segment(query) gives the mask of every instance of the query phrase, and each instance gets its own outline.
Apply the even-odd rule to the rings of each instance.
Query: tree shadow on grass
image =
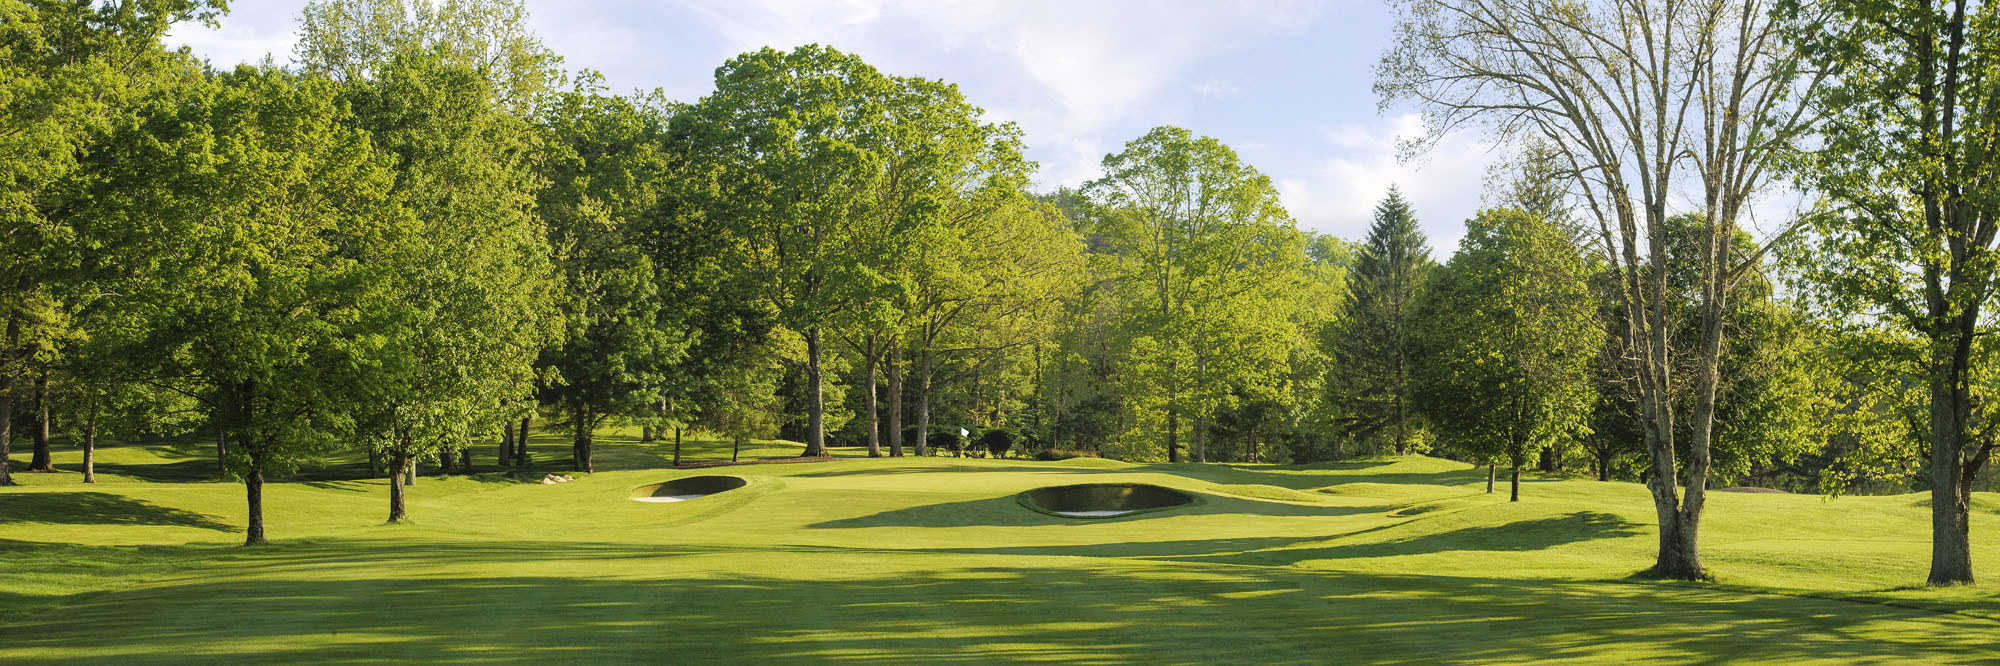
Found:
[[[1329,545],[1328,541],[1389,529],[1396,525],[1365,529],[1338,536],[1325,534],[1301,537],[1264,537],[1152,541],[1113,541],[1091,544],[1003,547],[926,548],[920,552],[972,554],[1135,558],[1257,566],[1287,566],[1305,561],[1414,555],[1453,551],[1516,551],[1539,550],[1571,543],[1641,534],[1646,526],[1630,523],[1609,514],[1580,512],[1568,515],[1488,527],[1474,528],[1385,542]]]
[[[1324,465],[1274,467],[1254,466],[1155,463],[1138,465],[1120,471],[1170,474],[1227,484],[1259,484],[1306,490],[1357,482],[1412,485],[1455,486],[1484,481],[1485,471],[1471,469],[1397,472],[1380,471],[1363,474],[1331,475],[1320,473],[1330,469],[1349,469]],[[1360,469],[1388,466],[1395,463],[1354,463]]]
[[[240,528],[216,520],[210,515],[153,504],[145,501],[102,492],[73,492],[37,492],[0,494],[0,524],[29,522],[83,525],[156,525],[191,527],[236,533]]]
[[[1519,551],[1540,550],[1586,541],[1633,536],[1646,533],[1647,526],[1627,521],[1615,515],[1590,511],[1579,511],[1564,515],[1497,525],[1430,533],[1415,537],[1370,543],[1322,545],[1294,548],[1271,549],[1185,558],[1190,560],[1234,564],[1269,566],[1286,566],[1305,561],[1416,555],[1455,551]]]
[[[1014,495],[986,499],[932,504],[885,511],[870,515],[826,521],[806,526],[813,529],[895,527],[1037,526],[1067,526],[1076,527],[1113,524],[1192,514],[1243,514],[1273,516],[1339,516],[1381,511],[1374,507],[1351,507],[1269,502],[1201,493],[1202,503],[1127,516],[1085,519],[1054,516],[1034,511],[1020,505]]]
[[[671,546],[553,543],[421,544],[386,540],[279,547],[211,567],[213,576],[82,597],[10,625],[0,660],[82,663],[344,663],[418,658],[435,663],[641,662],[902,664],[1054,661],[1111,665],[1384,663],[1397,664],[1548,660],[1684,663],[1951,663],[1988,660],[2000,646],[1993,622],[1869,604],[1647,585],[1405,575],[1320,575],[1285,569],[1141,563],[1122,567],[1076,566],[1059,559],[995,567],[992,559],[883,553],[746,554],[727,570],[673,567],[676,558],[697,553]]]
[[[217,463],[211,459],[187,459],[177,461],[140,464],[129,464],[110,462],[95,462],[93,466],[97,473],[120,476],[155,483],[196,482],[214,481],[218,474]]]

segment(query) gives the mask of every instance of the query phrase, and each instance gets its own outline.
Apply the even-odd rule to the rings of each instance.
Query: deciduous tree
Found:
[[[1386,104],[1418,103],[1432,132],[1412,146],[1420,150],[1452,129],[1482,125],[1504,139],[1537,137],[1556,149],[1581,201],[1580,213],[1597,224],[1596,250],[1615,273],[1626,322],[1620,333],[1641,370],[1638,394],[1660,537],[1654,575],[1680,579],[1704,578],[1697,538],[1710,474],[1715,402],[1730,286],[1742,280],[1769,246],[1746,253],[1753,261],[1733,262],[1736,230],[1749,202],[1798,151],[1800,137],[1815,121],[1805,101],[1824,76],[1810,68],[1785,36],[1810,20],[1774,13],[1772,2],[1659,2],[1624,0],[1552,3],[1539,0],[1399,0],[1397,37],[1378,67],[1377,89]],[[1692,367],[1692,413],[1684,465],[1674,435],[1675,351],[1669,318],[1668,262],[1647,260],[1666,256],[1668,207],[1683,196],[1700,202],[1700,240],[1694,262],[1702,333]]]
[[[1994,149],[2000,126],[1993,117],[2000,100],[1990,70],[2000,59],[2000,7],[1984,2],[1902,2],[1840,0],[1790,5],[1805,25],[1791,35],[1811,64],[1833,73],[1836,80],[1811,99],[1827,114],[1815,128],[1824,142],[1806,170],[1810,186],[1825,195],[1832,209],[1818,219],[1805,275],[1817,302],[1848,326],[1862,320],[1886,330],[1874,340],[1904,342],[1907,347],[1886,356],[1905,359],[1929,387],[1923,419],[1929,462],[1925,477],[1931,493],[1932,537],[1930,585],[1973,583],[1969,521],[1971,484],[1996,445],[1996,420],[1986,413],[1982,341],[1994,323],[1988,306],[1995,293],[1995,237],[2000,228],[2000,160]]]
[[[1589,365],[1600,350],[1603,331],[1588,283],[1592,267],[1558,227],[1536,216],[1513,209],[1486,210],[1467,222],[1467,233],[1450,262],[1434,274],[1414,309],[1405,343],[1413,360],[1409,390],[1415,410],[1437,425],[1438,443],[1483,461],[1506,460],[1512,469],[1510,500],[1519,501],[1521,468],[1535,452],[1573,440],[1587,425],[1592,401]]]

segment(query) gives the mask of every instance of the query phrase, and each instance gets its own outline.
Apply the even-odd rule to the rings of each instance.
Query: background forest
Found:
[[[1509,21],[1514,3],[1404,3],[1398,46],[1383,57],[1378,93],[1423,107],[1438,130],[1486,122],[1515,150],[1457,248],[1431,248],[1397,190],[1383,192],[1368,238],[1346,240],[1299,229],[1268,178],[1222,143],[1185,128],[1159,127],[1124,144],[1083,187],[1037,193],[1021,130],[990,118],[950,82],[894,75],[829,46],[755,50],[718,65],[713,94],[693,101],[611,92],[535,40],[521,0],[319,0],[307,6],[293,60],[221,70],[159,44],[170,25],[221,17],[220,0],[139,0],[117,3],[0,1],[0,319],[0,484],[10,484],[9,446],[31,450],[27,472],[52,471],[50,448],[166,438],[212,440],[220,475],[246,483],[256,543],[262,482],[329,456],[358,450],[392,483],[392,521],[418,465],[445,470],[559,455],[590,472],[594,434],[607,426],[639,426],[651,441],[697,429],[723,438],[795,440],[803,458],[860,446],[870,455],[1098,456],[1133,461],[1307,463],[1416,452],[1474,462],[1517,481],[1522,469],[1695,488],[1663,509],[1700,513],[1698,489],[1740,485],[1837,494],[1940,490],[1940,478],[1991,491],[1993,427],[1980,409],[1992,388],[1990,212],[1982,126],[1923,145],[1895,119],[1990,103],[1990,82],[1961,83],[1931,66],[1958,67],[1966,14],[1863,4],[1722,6],[1698,23],[1750,84],[1725,92],[1726,71],[1652,72],[1731,100],[1697,140],[1604,119],[1672,102],[1577,89],[1593,58],[1558,67],[1525,46],[1604,26]],[[1738,228],[1738,211],[1779,181],[1824,201],[1761,238]],[[528,451],[525,434],[538,420],[572,433],[570,451]],[[1957,404],[1949,472],[1938,472],[1943,403]],[[2000,42],[1980,23],[1965,59],[1992,58]],[[1642,156],[1655,150],[1694,175],[1650,173]],[[1895,35],[1951,40],[1951,51],[1900,48]],[[1930,89],[1904,109],[1880,87]],[[1911,154],[1965,154],[1939,173]],[[1663,192],[1691,180],[1702,195],[1690,204]],[[1436,40],[1452,29],[1486,31],[1487,40]],[[1535,95],[1611,103],[1561,107]],[[1641,197],[1626,179],[1662,184]],[[1881,159],[1827,159],[1833,150]]]

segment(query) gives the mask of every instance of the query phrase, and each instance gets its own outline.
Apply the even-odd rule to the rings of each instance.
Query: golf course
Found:
[[[2000,664],[2000,411],[2000,257],[2000,2],[1541,0],[988,0],[0,0],[0,664],[1083,664]]]
[[[1863,497],[1714,493],[1704,546],[1714,583],[1664,583],[1632,577],[1650,564],[1657,537],[1646,491],[1638,483],[1525,479],[1520,503],[1484,491],[1485,470],[1419,455],[1311,465],[1131,464],[1099,459],[853,458],[860,450],[835,449],[836,461],[670,469],[670,444],[638,444],[634,432],[600,434],[599,472],[554,485],[492,472],[421,478],[410,489],[409,523],[384,526],[386,481],[340,478],[366,469],[334,462],[266,488],[269,546],[242,548],[242,485],[200,481],[214,466],[195,446],[109,447],[98,452],[98,484],[83,487],[77,473],[17,474],[22,486],[0,490],[0,663],[338,663],[343,662],[968,663],[1183,664],[1218,663],[1979,663],[2000,659],[2000,596],[1990,584],[1923,589],[1926,495]],[[1087,483],[1147,483],[1196,495],[1198,502],[1120,517],[1077,519],[1031,511],[1016,499],[1024,490]],[[742,477],[744,487],[673,503],[632,502],[635,488],[703,474]],[[2000,530],[2000,498],[1980,493],[1973,517],[1977,534]],[[2000,551],[1989,538],[1974,550],[1982,580],[1994,579]],[[726,442],[689,441],[688,461],[728,459]],[[793,455],[797,445],[768,441],[744,457]],[[534,445],[557,448],[561,438],[537,434]]]

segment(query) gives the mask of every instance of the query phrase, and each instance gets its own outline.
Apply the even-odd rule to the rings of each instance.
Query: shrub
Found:
[[[984,432],[978,439],[978,445],[987,451],[994,457],[1003,457],[1013,445],[1015,437],[1013,433],[1003,428],[994,428]]]
[[[949,450],[957,454],[963,455],[965,439],[958,434],[956,426],[949,427],[943,426],[934,426],[927,440],[928,445],[935,450]]]

